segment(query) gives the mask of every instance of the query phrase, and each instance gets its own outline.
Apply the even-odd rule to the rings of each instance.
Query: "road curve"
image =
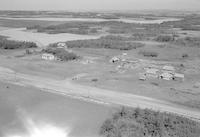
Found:
[[[47,78],[36,76],[26,74],[18,73],[10,69],[6,68],[0,67],[0,81],[6,82],[14,84],[19,84],[25,86],[32,86],[49,92],[53,92],[57,94],[61,94],[74,97],[77,98],[91,101],[96,102],[100,102],[119,105],[133,107],[147,108],[152,109],[156,111],[168,112],[173,113],[197,120],[200,120],[200,111],[192,109],[177,105],[167,102],[151,98],[136,95],[128,93],[119,92],[92,87],[80,85],[73,83],[69,81],[64,81]]]

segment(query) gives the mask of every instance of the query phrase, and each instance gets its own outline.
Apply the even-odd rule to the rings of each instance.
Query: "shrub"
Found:
[[[167,35],[161,35],[156,38],[155,39],[156,41],[161,42],[170,42],[175,40],[173,36]]]
[[[137,109],[122,108],[121,110],[115,113],[112,117],[112,118],[106,120],[103,124],[100,129],[100,134],[106,137],[199,137],[200,135],[200,124],[187,118],[186,118],[172,114],[157,112],[147,109],[142,110],[144,109],[135,108]]]
[[[90,81],[94,82],[97,82],[98,80],[99,79],[95,78]]]
[[[141,54],[146,57],[158,57],[159,54],[155,52],[149,51],[139,51],[139,54]]]
[[[190,56],[186,53],[183,53],[182,56],[182,58],[188,58]]]

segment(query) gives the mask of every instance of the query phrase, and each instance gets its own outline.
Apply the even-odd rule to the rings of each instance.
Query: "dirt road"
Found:
[[[109,90],[100,89],[93,87],[85,86],[76,84],[71,82],[67,80],[65,81],[61,81],[48,78],[41,77],[14,72],[14,71],[6,68],[0,67],[0,81],[8,82],[13,84],[17,84],[25,86],[31,86],[36,87],[44,91],[52,92],[58,94],[66,95],[71,97],[99,103],[105,103],[119,105],[133,107],[149,108],[150,109],[174,113],[187,117],[200,120],[200,111],[187,108],[180,106],[167,102],[150,98],[136,95],[127,93],[111,91]]]

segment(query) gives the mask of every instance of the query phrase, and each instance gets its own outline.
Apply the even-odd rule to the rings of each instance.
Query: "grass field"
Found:
[[[80,84],[93,86],[101,88],[115,90],[121,92],[126,92],[165,100],[182,104],[198,108],[198,104],[200,96],[199,89],[194,87],[195,83],[199,81],[199,73],[198,69],[199,59],[199,48],[180,48],[178,45],[175,49],[179,51],[179,54],[170,46],[161,49],[153,43],[149,43],[148,45],[142,48],[144,50],[155,49],[152,51],[161,53],[157,58],[152,58],[144,57],[138,53],[141,49],[131,50],[126,52],[129,58],[131,58],[135,60],[140,59],[146,60],[148,62],[154,61],[159,62],[163,61],[167,64],[172,64],[180,69],[180,64],[184,64],[185,82],[171,81],[167,81],[154,79],[146,81],[140,81],[138,76],[140,72],[143,72],[143,67],[139,65],[132,69],[129,69],[123,73],[119,73],[116,69],[119,64],[113,64],[108,61],[114,56],[120,55],[125,52],[123,51],[108,49],[85,49],[77,48],[72,49],[74,53],[82,57],[80,60],[74,61],[65,62],[53,61],[46,61],[41,59],[41,54],[27,55],[23,57],[15,57],[26,52],[22,50],[14,51],[4,51],[1,57],[1,61],[0,65],[11,68],[19,72],[24,73],[53,78],[62,80],[67,79],[71,80],[75,77],[78,77],[78,80],[72,81]],[[188,59],[182,59],[181,55],[186,52],[190,54]]]

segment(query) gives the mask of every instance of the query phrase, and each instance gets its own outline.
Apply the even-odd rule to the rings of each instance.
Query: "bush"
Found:
[[[188,58],[190,56],[186,53],[183,53],[182,56],[182,58]]]
[[[156,38],[155,39],[156,41],[161,42],[171,42],[175,40],[173,36],[167,35],[161,35]]]
[[[139,51],[139,54],[141,54],[146,57],[158,57],[159,54],[155,52],[149,51]]]
[[[112,118],[106,120],[101,127],[100,132],[100,134],[106,137],[199,137],[200,135],[200,124],[187,118],[186,118],[172,114],[157,112],[148,109],[144,109],[144,110],[138,108],[134,109],[122,108],[121,110],[113,115]]]
[[[95,78],[90,81],[94,82],[97,82],[98,80],[99,79]]]

